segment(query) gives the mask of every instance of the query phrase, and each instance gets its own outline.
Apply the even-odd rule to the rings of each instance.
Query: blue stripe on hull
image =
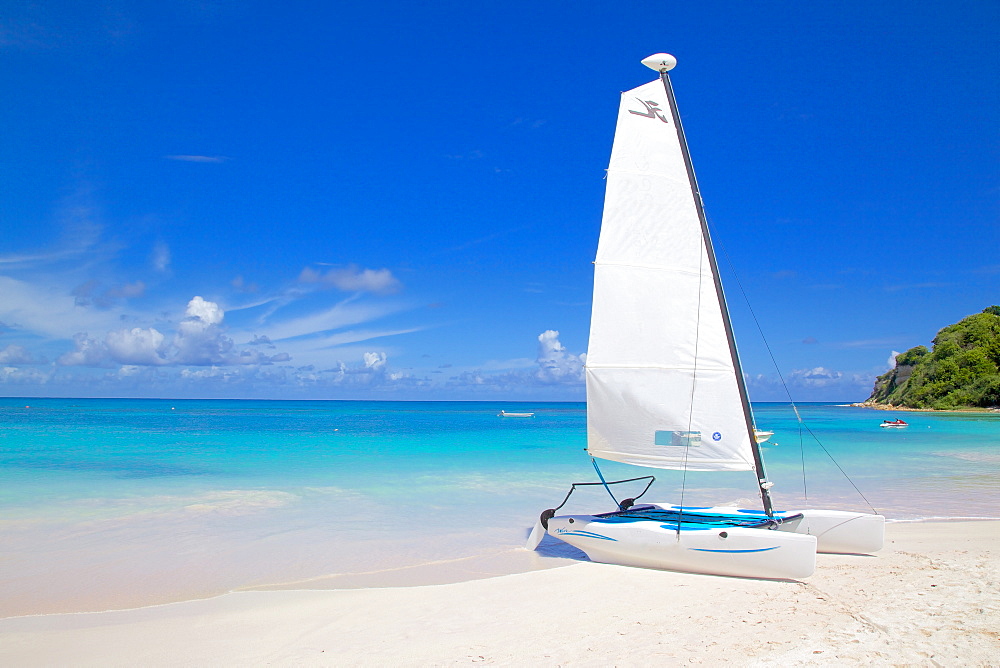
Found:
[[[712,549],[688,548],[694,551],[717,553],[753,553],[769,551],[779,549],[780,546],[774,546],[774,547],[755,549],[729,550],[723,549]]]
[[[591,532],[579,531],[557,531],[556,536],[564,536],[568,535],[573,536],[578,536],[592,538],[596,538],[609,541],[618,542],[617,539]]]

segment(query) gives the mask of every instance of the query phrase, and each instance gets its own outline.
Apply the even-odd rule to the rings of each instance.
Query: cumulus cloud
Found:
[[[169,337],[154,327],[124,329],[109,331],[103,339],[92,338],[86,332],[74,335],[74,350],[59,357],[57,363],[64,366],[112,367],[116,365],[147,366],[202,366],[263,365],[291,361],[289,353],[266,354],[258,350],[236,350],[232,339],[227,336],[222,326],[226,314],[218,304],[196,296],[187,303],[184,319],[178,324],[174,335]],[[270,344],[270,340],[255,338],[254,344]]]
[[[539,345],[538,349],[536,378],[544,383],[583,383],[584,373],[585,354],[575,355],[569,353],[559,340],[559,332],[554,330],[547,330],[538,336]]]
[[[224,318],[224,313],[217,303],[204,300],[201,296],[195,296],[189,302],[186,309],[185,314],[189,319],[200,321],[209,325],[216,325],[221,324]]]
[[[790,375],[791,379],[813,386],[822,386],[835,383],[840,380],[843,376],[842,372],[830,370],[823,367],[816,367],[811,369],[803,369],[793,370]]]
[[[86,333],[78,333],[73,337],[75,350],[64,354],[57,359],[58,365],[67,366],[112,367],[112,362],[108,349],[103,341],[88,337]]]
[[[365,368],[377,371],[384,368],[387,360],[387,355],[383,352],[379,353],[369,352],[365,352],[363,357]]]
[[[117,363],[129,365],[147,365],[152,366],[165,364],[165,336],[153,327],[145,329],[137,328],[109,332],[106,337],[104,343],[110,358]]]
[[[52,375],[51,371],[44,371],[37,368],[29,368],[9,366],[0,367],[0,383],[7,384],[30,385],[41,385],[45,384],[50,380]]]
[[[569,352],[559,340],[559,331],[547,330],[538,336],[538,353],[533,363],[528,360],[523,360],[529,368],[515,369],[494,373],[488,373],[481,368],[462,372],[451,377],[447,383],[449,387],[473,390],[480,389],[497,392],[517,392],[522,390],[561,387],[583,389],[586,353],[576,355]]]
[[[44,363],[43,361],[34,359],[30,352],[22,346],[12,344],[0,351],[0,364],[15,364],[19,365],[30,364]]]
[[[894,369],[897,365],[896,357],[902,353],[898,351],[892,350],[889,357],[887,361],[887,369]]]
[[[300,283],[309,284],[318,284],[322,286],[335,288],[347,292],[369,292],[377,294],[389,294],[397,292],[401,289],[402,285],[388,269],[363,269],[353,265],[343,268],[334,268],[324,273],[308,267],[303,269],[298,279]]]
[[[224,334],[220,326],[224,319],[224,312],[216,303],[205,300],[199,296],[190,299],[185,312],[185,319],[180,322],[173,340],[175,352],[174,361],[179,364],[198,365],[207,365],[225,363],[228,355],[233,347],[233,341]]]

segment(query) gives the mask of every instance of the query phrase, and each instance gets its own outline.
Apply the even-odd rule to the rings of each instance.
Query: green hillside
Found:
[[[917,346],[896,357],[897,367],[877,378],[873,392],[866,403],[915,408],[950,409],[969,407],[991,407],[1000,405],[1000,306],[991,306],[981,313],[969,316],[954,324],[941,329],[933,340],[931,351],[924,346]]]

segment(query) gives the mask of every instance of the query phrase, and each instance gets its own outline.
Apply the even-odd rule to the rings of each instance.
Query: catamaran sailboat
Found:
[[[636,503],[635,499],[623,499],[613,511],[592,515],[557,515],[560,506],[543,512],[525,547],[533,550],[547,533],[582,550],[594,561],[700,573],[763,578],[805,578],[814,572],[817,552],[867,553],[883,547],[884,518],[880,515],[831,510],[775,511],[772,506],[767,478],[708,227],[668,73],[677,63],[669,54],[655,54],[642,62],[660,73],[659,79],[622,94],[607,181],[606,197],[596,261],[592,320],[586,366],[588,451],[591,457],[646,467],[698,471],[756,471],[762,509],[728,507],[693,508],[665,503]]]

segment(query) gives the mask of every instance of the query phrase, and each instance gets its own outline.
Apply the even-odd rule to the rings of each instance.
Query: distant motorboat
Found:
[[[527,418],[534,417],[535,414],[531,412],[507,412],[503,410],[497,415],[500,417],[510,417]]]
[[[880,427],[887,428],[904,428],[908,426],[908,423],[900,419],[895,420],[884,420],[880,425]]]
[[[767,441],[774,435],[774,431],[756,430],[755,428],[754,432],[757,443],[763,443]]]

